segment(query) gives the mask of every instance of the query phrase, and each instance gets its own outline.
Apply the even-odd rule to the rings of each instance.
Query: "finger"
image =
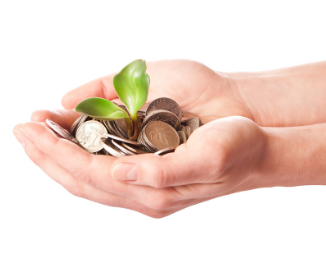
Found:
[[[45,122],[46,119],[49,119],[55,122],[61,126],[66,129],[69,129],[70,127],[74,122],[80,115],[81,114],[72,110],[62,110],[58,109],[60,110],[40,110],[33,112],[32,117],[31,115],[31,120],[37,122]]]
[[[165,188],[171,186],[185,185],[197,183],[213,183],[217,181],[222,181],[221,177],[221,170],[216,161],[220,161],[222,155],[219,151],[215,151],[215,157],[206,157],[207,154],[213,154],[210,150],[209,146],[200,145],[187,147],[187,143],[178,147],[175,152],[162,156],[152,154],[148,154],[136,156],[130,156],[121,158],[115,161],[113,165],[113,177],[118,180],[127,181],[132,184],[151,186],[155,188]]]
[[[32,161],[42,169],[47,175],[60,184],[72,194],[78,197],[80,197],[99,203],[110,206],[125,208],[137,211],[146,215],[150,216],[154,218],[161,218],[171,214],[177,211],[177,209],[172,209],[164,211],[155,210],[148,207],[140,203],[122,196],[117,195],[103,191],[92,186],[79,181],[71,174],[54,162],[47,156],[39,150],[37,148],[31,140],[24,134],[24,130],[18,129],[23,125],[17,125],[14,130],[15,134],[20,139],[24,139],[25,146],[24,147],[26,153]]]
[[[83,100],[90,97],[99,97],[104,98],[110,100],[117,98],[117,95],[114,89],[113,84],[113,78],[115,74],[111,74],[111,75],[91,81],[69,92],[64,96],[62,100],[62,104],[65,109],[74,109],[77,104]]]
[[[30,122],[23,125],[22,129],[26,131],[26,135],[34,142],[36,147],[43,152],[59,165],[70,172],[79,180],[85,183],[109,192],[131,198],[155,210],[165,210],[173,208],[178,208],[186,206],[189,202],[187,197],[183,197],[180,193],[173,188],[169,188],[162,190],[156,189],[146,186],[137,186],[124,183],[113,179],[110,171],[111,165],[117,159],[110,156],[96,156],[88,153],[73,143],[58,137],[41,123]]]

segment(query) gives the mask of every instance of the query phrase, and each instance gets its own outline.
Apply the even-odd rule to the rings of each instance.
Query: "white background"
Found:
[[[200,61],[215,70],[225,72],[266,70],[326,60],[326,8],[325,1],[130,1],[18,1],[0,0],[0,77],[1,135],[0,152],[1,156],[0,187],[0,253],[322,253],[326,252],[325,236],[326,220],[326,186],[260,189],[231,195],[206,202],[186,209],[166,218],[157,220],[129,210],[108,207],[72,196],[30,161],[11,132],[15,124],[27,121],[34,110],[61,108],[61,98],[66,92],[91,80],[119,70],[131,61],[140,58],[147,60],[172,59],[184,58]]]

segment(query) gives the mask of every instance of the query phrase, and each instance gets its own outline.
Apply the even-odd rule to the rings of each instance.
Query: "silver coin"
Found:
[[[76,127],[84,115],[83,114],[79,116],[74,122],[71,126],[69,130],[69,134],[70,133],[73,135],[74,132]]]
[[[80,126],[76,132],[76,138],[81,146],[86,150],[89,152],[93,153],[101,150],[103,147],[101,140],[107,133],[107,130],[103,124],[97,121],[91,120],[84,123]]]
[[[140,142],[139,144],[138,142],[123,138],[110,134],[104,134],[103,138],[109,138],[117,140],[122,142],[127,143],[134,145],[140,146]]]
[[[163,155],[169,153],[171,153],[175,151],[176,147],[170,147],[163,149],[156,152],[153,154],[159,155]]]
[[[56,123],[49,119],[46,119],[45,121],[52,130],[60,136],[64,138],[77,144],[78,144],[78,141],[65,129]]]
[[[85,122],[91,120],[92,118],[88,116],[85,116],[85,118],[82,118],[79,122],[75,128],[74,132],[74,136],[76,136],[76,132],[81,125]]]
[[[149,152],[142,149],[139,147],[134,147],[131,145],[125,144],[127,143],[122,143],[122,147],[123,146],[130,151],[135,153],[138,154],[145,154]]]
[[[173,113],[169,111],[165,110],[155,110],[157,111],[153,111],[148,115],[147,115],[143,122],[143,126],[147,125],[149,122],[156,121],[161,121],[167,123],[173,127],[173,128],[177,129],[180,124],[180,121],[178,117]]]
[[[173,100],[169,98],[165,97],[161,97],[154,100],[149,104],[146,110],[146,116],[150,114],[151,112],[159,110],[166,110],[171,112],[176,115],[179,119],[181,122],[181,119],[182,115],[180,106]]]
[[[108,153],[113,156],[117,158],[120,158],[126,156],[125,154],[116,150],[112,144],[110,139],[109,139],[105,141],[101,140],[101,144],[107,153]]]
[[[120,144],[119,145],[118,141],[114,141],[113,138],[111,141],[114,146],[119,149],[119,150],[127,155],[135,155],[136,153],[130,151],[124,147]]]
[[[186,143],[187,139],[186,134],[182,131],[177,131],[178,134],[180,139],[180,144]]]

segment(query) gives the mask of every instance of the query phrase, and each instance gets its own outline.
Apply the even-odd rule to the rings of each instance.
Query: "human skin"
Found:
[[[161,156],[149,154],[123,157],[119,159],[109,156],[91,155],[73,143],[57,137],[44,123],[46,117],[68,129],[79,114],[72,110],[80,100],[90,97],[103,97],[111,100],[118,99],[112,84],[112,75],[93,81],[68,93],[61,101],[66,110],[33,112],[32,122],[17,125],[14,129],[14,134],[23,145],[28,156],[52,178],[74,195],[107,205],[121,207],[134,210],[155,218],[164,217],[189,206],[224,195],[257,188],[279,186],[292,186],[326,183],[326,161],[325,156],[326,124],[316,124],[326,122],[326,113],[320,109],[325,108],[326,80],[326,63],[319,63],[273,71],[257,73],[218,73],[197,62],[181,60],[149,62],[147,73],[152,77],[148,101],[161,97],[169,97],[177,101],[183,110],[196,114],[205,124],[195,131],[186,143],[179,146],[174,153]]]

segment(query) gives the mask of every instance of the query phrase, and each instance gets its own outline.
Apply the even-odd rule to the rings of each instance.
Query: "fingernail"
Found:
[[[25,147],[25,142],[22,134],[18,131],[14,130],[13,133],[18,141],[20,142],[23,147]]]
[[[136,166],[135,164],[127,163],[120,163],[116,165],[113,170],[113,175],[115,179],[120,180],[137,180],[137,173]]]

